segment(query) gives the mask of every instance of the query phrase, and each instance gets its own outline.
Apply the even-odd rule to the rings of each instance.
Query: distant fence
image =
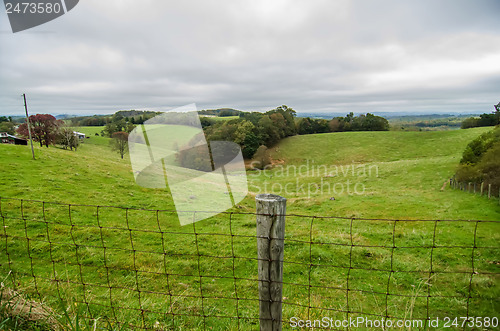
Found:
[[[480,195],[481,196],[486,196],[490,199],[495,198],[495,194],[498,199],[500,205],[500,186],[498,189],[490,184],[492,183],[488,183],[480,182],[481,183],[473,182],[462,182],[458,181],[454,178],[450,178],[450,187],[464,191]]]
[[[343,330],[370,325],[351,324],[354,320],[366,323],[418,323],[430,324],[438,318],[440,324],[457,317],[463,327],[480,317],[487,317],[490,324],[498,321],[499,265],[500,221],[472,220],[411,220],[348,218],[329,216],[286,215],[286,235],[282,238],[274,222],[285,222],[285,216],[273,202],[262,212],[226,212],[207,220],[180,228],[174,211],[57,203],[0,197],[0,216],[3,229],[0,233],[0,277],[3,284],[55,308],[61,303],[68,311],[87,320],[90,324],[123,326],[135,329],[199,329],[270,330],[309,327]],[[256,234],[256,217],[260,223],[270,221],[267,234]],[[263,291],[271,290],[270,297],[263,297]],[[265,310],[279,309],[280,315]],[[285,252],[279,250],[280,241]]]

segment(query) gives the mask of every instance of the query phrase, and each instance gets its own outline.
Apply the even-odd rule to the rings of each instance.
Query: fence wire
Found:
[[[61,306],[91,323],[135,329],[219,329],[252,330],[259,328],[258,264],[254,212],[225,212],[207,220],[179,227],[175,211],[59,203],[0,197],[0,217],[3,225],[0,267],[3,284],[53,307]],[[283,329],[289,329],[294,321],[317,321],[316,328],[340,329],[333,322],[356,318],[418,320],[426,323],[436,317],[455,317],[494,316],[499,310],[499,221],[470,220],[395,220],[296,215],[288,214],[286,220],[283,289]],[[321,323],[327,316],[332,322],[327,326]],[[193,211],[193,216],[204,211]]]

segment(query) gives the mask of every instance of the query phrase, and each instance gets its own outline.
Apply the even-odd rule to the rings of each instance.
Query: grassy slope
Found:
[[[253,195],[266,190],[281,194],[290,199],[288,206],[290,212],[309,214],[382,218],[479,219],[499,219],[500,211],[496,201],[449,189],[440,190],[444,182],[451,177],[467,143],[490,128],[476,128],[467,130],[435,132],[356,132],[298,136],[287,138],[273,149],[272,159],[285,161],[280,167],[264,172],[254,171],[249,173],[249,183],[251,194],[241,204],[245,210],[253,210]],[[93,135],[101,131],[101,127],[82,127],[78,129],[91,137],[75,152],[67,151],[52,147],[46,148],[35,147],[37,161],[32,161],[29,148],[22,146],[0,145],[0,188],[3,196],[63,202],[168,209],[172,208],[173,204],[168,190],[141,188],[135,184],[129,158],[120,159],[119,154],[110,150],[108,138]],[[356,183],[359,193],[364,186],[364,194],[347,194],[347,181],[352,192]],[[282,172],[288,166],[290,176],[283,176]],[[298,176],[293,176],[295,166]],[[328,200],[332,196],[336,197],[335,201]],[[345,192],[340,192],[342,183]]]
[[[101,131],[101,127],[79,127],[80,131],[86,133],[90,138],[85,140],[80,146],[76,152],[53,147],[45,148],[35,147],[36,162],[32,160],[30,148],[25,146],[0,145],[0,170],[0,187],[4,197],[15,197],[67,203],[110,205],[134,207],[170,209],[173,205],[169,193],[164,190],[145,189],[136,185],[128,156],[122,160],[117,152],[111,150],[108,138],[92,135]]]
[[[357,132],[325,134],[290,137],[281,142],[272,152],[272,158],[283,164],[269,171],[254,171],[250,176],[255,191],[263,190],[267,181],[269,189],[274,184],[274,193],[280,193],[290,199],[289,211],[320,215],[330,214],[351,217],[429,219],[500,219],[500,208],[496,200],[489,201],[485,198],[447,188],[441,192],[442,185],[452,176],[467,143],[490,128],[479,128],[468,130],[429,132]],[[358,182],[358,192],[365,190],[363,194],[347,194],[347,180],[353,192],[354,186]],[[290,175],[297,169],[297,176],[281,176],[287,169]],[[305,186],[297,190],[297,180]],[[287,192],[283,189],[287,183],[291,183]],[[340,192],[342,183],[345,192]],[[335,201],[328,200],[334,195]]]
[[[377,165],[378,176],[337,175],[323,180],[343,183],[348,180],[365,184],[366,195],[335,194],[336,201],[329,200],[330,193],[305,195],[293,191],[284,195],[289,198],[288,211],[301,214],[375,217],[451,219],[457,218],[499,219],[498,202],[450,189],[440,192],[443,182],[451,176],[465,145],[488,128],[440,132],[372,132],[340,133],[294,137],[284,140],[273,152],[273,158],[298,167],[305,162],[331,165]],[[78,244],[96,246],[79,249],[85,282],[104,286],[85,288],[71,283],[59,285],[60,290],[69,301],[84,301],[84,289],[98,316],[113,318],[113,314],[98,304],[110,305],[108,286],[113,286],[113,300],[118,306],[138,308],[137,293],[117,287],[135,288],[135,272],[127,271],[137,269],[141,288],[148,291],[166,293],[165,277],[154,273],[169,272],[173,297],[142,293],[142,308],[185,314],[207,314],[236,316],[235,300],[205,299],[203,312],[199,297],[198,259],[185,255],[195,253],[193,235],[165,234],[166,249],[158,233],[134,232],[132,236],[137,254],[134,261],[131,251],[109,251],[105,258],[108,266],[127,270],[110,269],[110,283],[107,282],[100,231],[97,227],[95,209],[90,207],[72,207],[72,223],[86,225],[71,228]],[[73,203],[168,209],[174,209],[171,197],[167,190],[140,188],[135,183],[128,158],[121,160],[118,153],[110,151],[107,138],[92,136],[99,128],[78,128],[91,136],[76,152],[66,151],[55,148],[36,148],[37,160],[31,161],[29,147],[0,145],[0,189],[3,196]],[[308,245],[311,219],[288,217],[287,222],[287,238],[305,242],[286,242],[285,260],[304,264],[285,263],[284,282],[307,286],[285,286],[284,291],[287,303],[307,305],[309,295],[307,289],[308,278],[312,285],[345,288],[350,255],[353,268],[349,280],[350,288],[386,293],[388,273],[362,270],[358,266],[387,269],[393,264],[397,270],[429,270],[429,249],[395,250],[392,262],[390,248],[356,247],[349,253],[349,246]],[[240,298],[256,298],[256,281],[233,281],[233,276],[256,279],[255,220],[251,215],[232,215],[232,233],[250,237],[200,236],[200,254],[232,257],[231,243],[234,239],[234,255],[250,259],[235,259],[235,272],[232,267],[232,259],[203,257],[200,264],[202,274],[228,278],[204,278],[201,285],[206,296],[235,298],[235,287]],[[69,231],[66,207],[46,205],[43,218],[40,204],[26,203],[23,210],[30,221],[27,235],[41,241],[31,241],[36,274],[52,278],[54,268],[59,275],[77,284],[81,283],[74,246]],[[470,277],[470,250],[450,249],[434,249],[434,270],[467,271],[463,274],[434,274],[431,294],[461,296],[455,301],[431,299],[431,316],[464,316]],[[426,317],[426,300],[416,295],[426,295],[428,272],[395,274],[390,280],[390,292],[414,297],[391,296],[388,301],[389,315]],[[471,295],[483,297],[471,305],[472,316],[491,316],[497,309],[498,288],[494,276],[478,275],[473,278]],[[283,184],[299,181],[308,185],[320,183],[322,175],[279,177],[279,167],[269,173],[249,172],[252,192],[240,205],[242,211],[254,211],[253,194],[263,190],[266,181]],[[392,223],[356,221],[353,225],[354,244],[387,245],[391,240]],[[396,246],[432,245],[433,223],[412,222],[396,226]],[[349,244],[349,221],[315,219],[312,240]],[[472,246],[473,224],[440,223],[436,232],[436,244]],[[30,265],[23,240],[9,239],[9,250],[13,269],[19,273],[18,280],[29,294],[33,293]],[[385,296],[352,291],[349,299],[351,310],[385,315]],[[311,305],[343,310],[345,306],[345,290],[311,288]],[[153,313],[146,316],[146,323],[190,329],[202,329],[202,318],[178,316],[174,319]],[[3,202],[2,210],[9,225],[5,232],[13,238],[26,236],[16,203]],[[128,221],[131,228],[158,231],[155,212],[130,211]],[[227,216],[222,215],[195,224],[197,233],[230,233]],[[108,247],[132,249],[128,231],[105,229],[102,233]],[[477,230],[478,246],[495,246],[499,238],[496,225],[481,222]],[[476,249],[476,270],[496,272],[495,251]],[[100,225],[125,228],[123,210],[100,209]],[[160,213],[160,221],[163,231],[193,233],[194,227],[180,227],[173,215]],[[239,316],[255,317],[259,313],[256,301],[239,300]],[[39,291],[56,307],[54,283],[39,280]],[[307,317],[307,309],[285,304],[283,318]],[[235,319],[207,319],[208,327],[237,329]],[[137,311],[121,309],[115,312],[118,320],[139,323]],[[311,263],[340,265],[345,268],[306,267]],[[240,320],[243,329],[255,329],[255,321]],[[342,320],[346,315],[330,311],[328,316]],[[56,244],[51,246],[43,241],[48,239],[48,232]],[[310,317],[322,317],[323,312],[313,310]],[[62,223],[46,226],[44,218]],[[7,266],[4,255],[0,253],[0,265]]]

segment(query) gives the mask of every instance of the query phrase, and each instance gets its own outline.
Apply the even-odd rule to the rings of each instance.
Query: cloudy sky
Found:
[[[12,34],[6,12],[0,13],[0,115],[19,115],[23,114],[22,93],[27,93],[31,113],[103,114],[125,109],[166,110],[195,102],[199,109],[228,107],[245,110],[266,110],[285,104],[301,112],[405,112],[410,113],[491,112],[500,99],[500,0],[403,1],[261,0],[174,1],[156,0],[82,0],[73,10],[53,21],[22,32]]]

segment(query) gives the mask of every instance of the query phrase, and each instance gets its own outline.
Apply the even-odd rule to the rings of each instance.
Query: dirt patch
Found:
[[[274,159],[270,158],[271,164],[267,167],[275,167],[279,165],[283,165],[285,164],[285,160],[279,159]],[[254,167],[252,166],[252,162],[256,161],[251,159],[250,160],[246,159],[244,161],[246,170],[254,170]]]

